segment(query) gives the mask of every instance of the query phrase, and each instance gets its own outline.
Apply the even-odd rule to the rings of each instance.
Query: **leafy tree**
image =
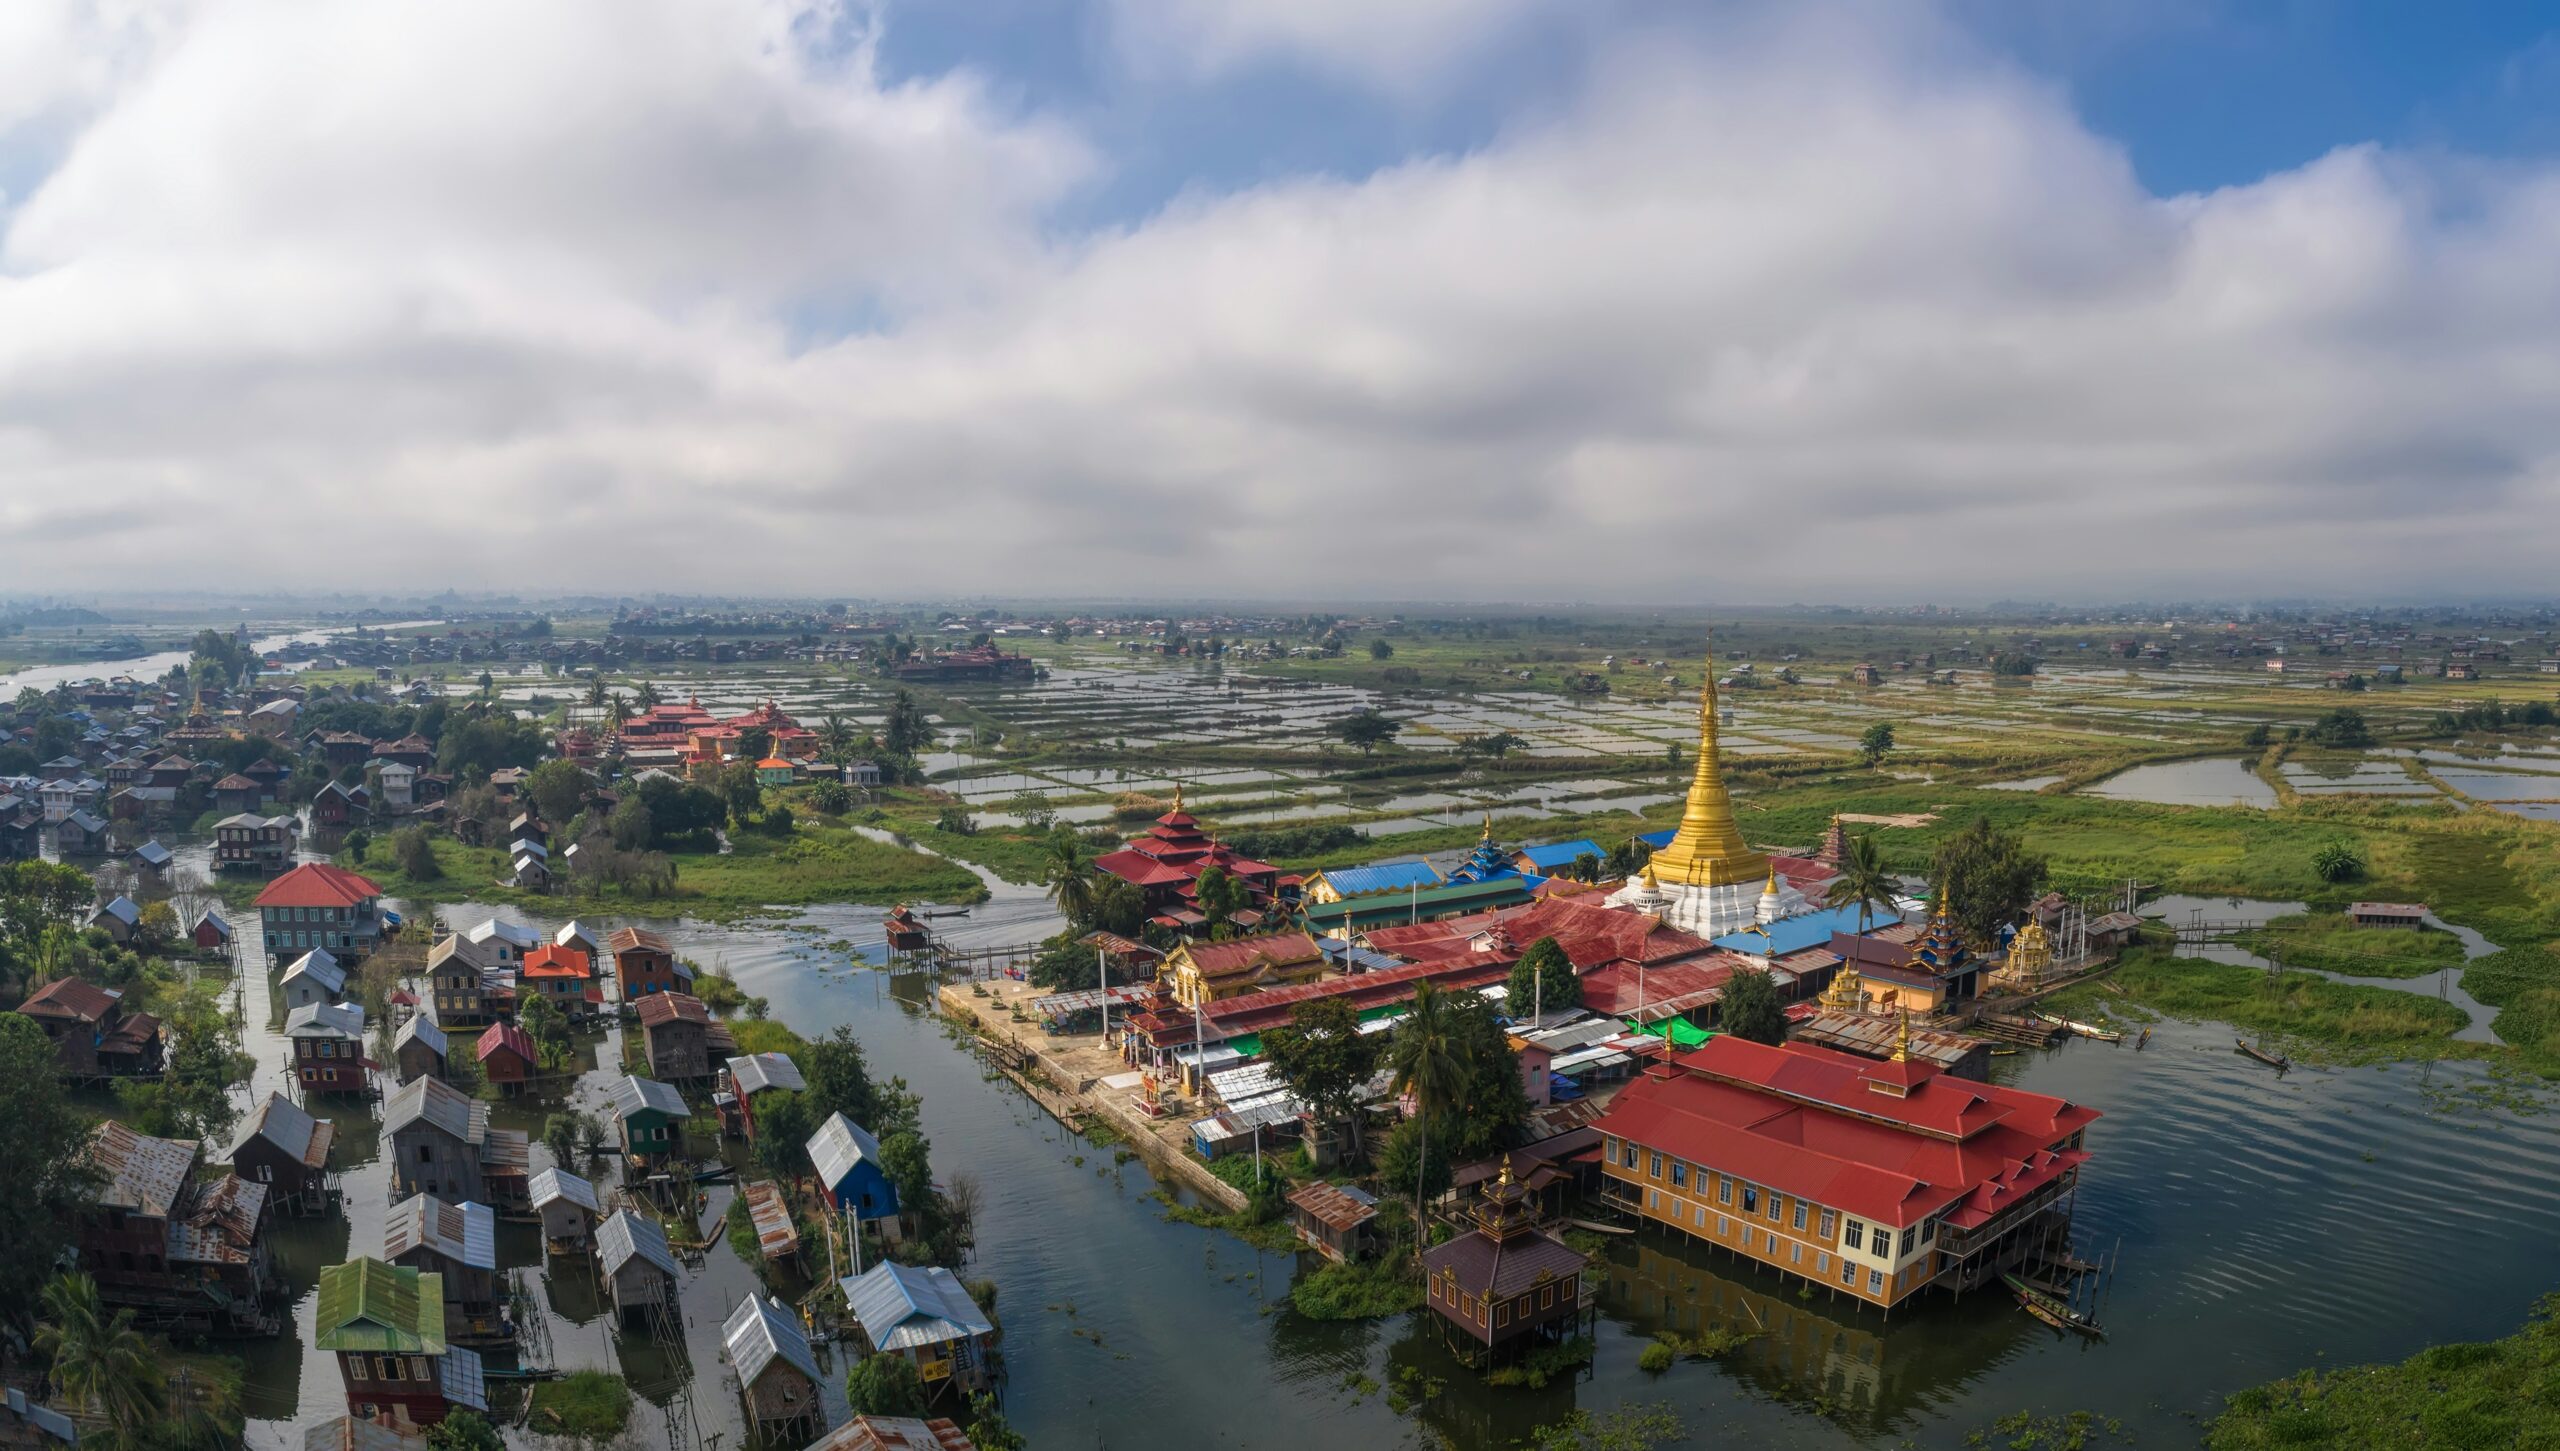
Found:
[[[2242,736],[2241,743],[2247,748],[2258,749],[2266,747],[2272,739],[2272,733],[2268,724],[2261,722],[2252,725]]]
[[[1597,883],[1601,878],[1603,858],[1593,853],[1585,852],[1576,855],[1568,870],[1568,874],[1576,880],[1588,883]]]
[[[456,719],[448,725],[438,743],[437,760],[439,768],[448,773],[481,776],[505,767],[531,767],[541,760],[547,744],[540,725],[499,709],[481,717]]]
[[[1376,748],[1391,741],[1401,728],[1399,722],[1373,707],[1344,716],[1327,726],[1328,732],[1361,751],[1364,756],[1373,753]]]
[[[520,1013],[521,1025],[535,1046],[541,1065],[546,1068],[554,1068],[567,1061],[574,1050],[573,1036],[566,1016],[547,994],[530,992]]]
[[[936,817],[935,830],[952,835],[965,836],[974,836],[978,830],[975,818],[966,805],[958,802],[951,802],[943,805]]]
[[[1859,930],[1862,935],[1869,930],[1876,909],[1893,910],[1897,884],[1887,869],[1872,832],[1848,839],[1837,877],[1828,885],[1824,901],[1833,908],[1855,906],[1859,909]]]
[[[1542,936],[1532,943],[1510,970],[1506,1003],[1514,1017],[1525,1018],[1581,1006],[1581,989],[1571,961],[1553,936]]]
[[[819,812],[831,815],[841,815],[851,810],[854,803],[850,788],[838,781],[825,780],[819,782],[812,788],[809,799],[812,807]]]
[[[1510,731],[1498,731],[1493,733],[1465,736],[1459,743],[1460,753],[1499,760],[1505,758],[1510,751],[1525,746],[1526,740]]]
[[[756,768],[751,761],[737,760],[720,769],[715,779],[716,790],[725,806],[728,817],[733,824],[743,827],[751,822],[763,807],[763,789],[757,778]]]
[[[1376,1072],[1384,1047],[1375,1035],[1361,1033],[1358,1012],[1346,998],[1325,997],[1297,1003],[1288,1022],[1264,1033],[1264,1053],[1284,1083],[1308,1106],[1317,1125],[1343,1124],[1347,1130],[1346,1155],[1355,1164],[1362,1156],[1366,1086]]]
[[[2373,736],[2361,712],[2346,707],[2327,711],[2310,729],[2308,736],[2314,743],[2335,748],[2362,748],[2372,744]]]
[[[846,1388],[850,1412],[859,1415],[914,1417],[923,1415],[928,1405],[925,1389],[913,1363],[901,1355],[872,1355],[856,1363],[847,1373]]]
[[[505,1451],[504,1443],[497,1430],[476,1412],[466,1409],[455,1409],[427,1432],[426,1440],[429,1451]]]
[[[1879,721],[1868,726],[1860,738],[1858,753],[1861,764],[1871,768],[1877,765],[1896,748],[1895,732],[1889,723]]]
[[[878,1095],[862,1048],[849,1027],[839,1026],[833,1034],[812,1043],[801,1066],[806,1082],[812,1129],[832,1113],[841,1112],[858,1124],[877,1132],[879,1127],[874,1121]]]
[[[1782,1002],[1770,973],[1758,969],[1740,968],[1729,977],[1719,1004],[1718,1023],[1723,1031],[1749,1041],[1773,1045],[1786,1041],[1786,1027]]]
[[[610,839],[616,848],[626,851],[641,851],[651,846],[655,836],[655,821],[647,801],[638,794],[623,797],[615,806],[608,820]]]
[[[1414,1193],[1418,1203],[1447,1192],[1455,1171],[1445,1155],[1436,1160],[1428,1154],[1428,1136],[1422,1119],[1408,1119],[1389,1133],[1376,1161],[1380,1183],[1389,1193]]]
[[[1373,638],[1368,647],[1369,654],[1373,660],[1382,661],[1392,658],[1395,652],[1391,644],[1385,638]]]
[[[21,1327],[51,1267],[58,1261],[78,1206],[88,1198],[95,1177],[84,1158],[89,1129],[83,1116],[73,1109],[55,1075],[56,1053],[52,1041],[30,1017],[0,1012],[0,1100],[10,1106],[0,1120],[0,1242],[9,1248],[0,1258],[0,1323]]]
[[[1994,941],[2001,926],[2016,920],[2037,895],[2046,874],[2046,859],[2030,854],[2018,838],[1995,828],[1987,816],[1978,815],[1961,830],[1939,844],[1931,873],[1942,906],[1971,945],[1982,949]]]
[[[423,826],[410,826],[393,833],[390,839],[393,858],[400,871],[414,879],[424,881],[438,879],[442,874],[427,828]]]
[[[787,1183],[807,1171],[807,1161],[804,1147],[808,1138],[815,1133],[823,1117],[812,1113],[809,1095],[786,1090],[770,1090],[757,1096],[755,1154],[759,1166],[779,1180]]]
[[[2037,673],[2038,663],[2035,657],[2021,652],[1993,652],[1989,659],[1990,670],[1995,676],[2010,677],[2027,677]]]
[[[1225,925],[1236,912],[1244,909],[1250,899],[1249,888],[1222,867],[1210,866],[1195,879],[1195,897],[1201,911],[1213,930]]]
[[[2336,840],[2324,844],[2315,851],[2312,863],[2315,871],[2324,882],[2336,883],[2357,879],[2363,875],[2366,867],[2364,857],[2356,845],[2346,840]]]
[[[42,1319],[33,1339],[36,1349],[51,1360],[53,1378],[73,1404],[104,1419],[116,1444],[136,1445],[150,1428],[161,1422],[167,1408],[165,1374],[148,1338],[134,1326],[134,1311],[128,1308],[107,1314],[94,1281],[84,1273],[70,1273],[53,1279],[43,1290]]]
[[[973,1392],[969,1395],[966,1434],[975,1451],[1027,1451],[1029,1442],[1023,1434],[1013,1429],[994,1399],[986,1394]]]
[[[541,818],[552,823],[566,823],[582,809],[593,783],[583,767],[570,760],[554,759],[543,763],[533,769],[523,782],[523,792]]]
[[[929,1141],[919,1133],[911,1130],[891,1134],[881,1140],[882,1170],[896,1187],[903,1207],[920,1210],[930,1205],[934,1198]]]

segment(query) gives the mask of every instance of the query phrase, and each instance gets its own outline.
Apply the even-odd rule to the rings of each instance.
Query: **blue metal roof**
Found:
[[[1533,866],[1551,874],[1557,868],[1569,867],[1583,855],[1605,860],[1607,852],[1586,838],[1567,841],[1523,846],[1518,854],[1526,857]]]
[[[1369,893],[1440,885],[1442,878],[1426,861],[1416,860],[1385,862],[1325,871],[1323,875],[1326,882],[1342,896],[1357,896]]]
[[[1828,942],[1834,930],[1854,933],[1859,930],[1859,908],[1853,905],[1813,912],[1773,922],[1768,928],[1768,947],[1779,957]],[[1762,936],[1755,930],[1742,930],[1714,938],[1715,945],[1757,956],[1764,951]],[[1870,926],[1892,926],[1899,920],[1894,915],[1870,913]]]
[[[1645,843],[1657,851],[1667,845],[1677,834],[1676,827],[1658,831],[1639,834],[1636,839]]]

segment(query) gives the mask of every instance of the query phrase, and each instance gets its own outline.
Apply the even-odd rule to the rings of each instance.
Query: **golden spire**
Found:
[[[1827,985],[1818,999],[1824,1011],[1847,1013],[1863,1012],[1864,1006],[1863,982],[1853,960],[1844,958],[1831,983]]]
[[[1178,814],[1184,811],[1183,783],[1177,779],[1173,807],[1173,812]]]
[[[1774,897],[1778,895],[1779,891],[1776,869],[1773,860],[1770,865],[1766,883],[1764,887],[1763,896]]]
[[[1719,707],[1714,678],[1715,662],[1710,634],[1705,676],[1700,695],[1700,737],[1695,768],[1680,823],[1674,838],[1655,854],[1674,876],[1695,882],[1700,876],[1745,880],[1770,865],[1764,856],[1749,849],[1741,837],[1721,775]]]
[[[1483,825],[1480,841],[1491,842],[1491,822],[1489,808],[1483,815]]]
[[[1909,1061],[1911,1040],[1910,1033],[1909,1009],[1905,1007],[1899,1011],[1896,1045],[1888,1061],[1899,1063]]]

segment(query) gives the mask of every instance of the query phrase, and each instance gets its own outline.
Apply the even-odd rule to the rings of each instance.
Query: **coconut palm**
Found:
[[[146,1337],[133,1327],[134,1312],[127,1308],[107,1317],[94,1281],[87,1274],[73,1273],[55,1278],[42,1293],[42,1320],[35,1337],[36,1348],[52,1360],[52,1377],[66,1399],[108,1422],[110,1445],[134,1441],[163,1418],[167,1399],[164,1375]]]
[[[636,689],[635,697],[640,707],[644,710],[655,707],[661,703],[661,696],[654,682],[650,680],[643,680]]]
[[[1416,1258],[1427,1241],[1423,1214],[1431,1112],[1447,1108],[1464,1083],[1467,1067],[1460,1041],[1459,1005],[1448,994],[1427,982],[1418,984],[1408,1014],[1395,1030],[1391,1055],[1393,1092],[1413,1094],[1420,1131],[1420,1155],[1417,1161],[1414,1220]]]
[[[1867,933],[1876,908],[1892,909],[1896,885],[1870,832],[1847,840],[1839,872],[1826,891],[1826,904],[1835,908],[1855,905],[1859,910],[1860,934]]]
[[[590,676],[585,697],[585,704],[591,708],[598,708],[604,705],[608,693],[602,675],[598,673]]]
[[[1098,902],[1098,887],[1077,838],[1070,831],[1058,830],[1052,833],[1044,875],[1050,896],[1060,912],[1072,923],[1080,925],[1091,920]]]
[[[818,732],[822,749],[822,757],[831,763],[841,765],[851,757],[856,741],[853,727],[840,713],[830,711],[822,715]]]

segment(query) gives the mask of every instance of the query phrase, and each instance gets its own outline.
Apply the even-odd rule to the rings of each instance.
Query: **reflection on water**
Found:
[[[2140,765],[2081,789],[2088,794],[2113,799],[2177,805],[2235,805],[2274,807],[2278,800],[2274,788],[2254,774],[2245,760],[2219,758]]]

